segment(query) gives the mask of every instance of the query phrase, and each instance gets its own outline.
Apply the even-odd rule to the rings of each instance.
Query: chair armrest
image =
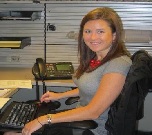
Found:
[[[95,121],[91,120],[83,120],[85,121],[81,121],[69,122],[65,122],[53,124],[50,125],[50,127],[64,127],[68,128],[81,129],[85,130],[90,129],[94,129],[98,127],[98,125]],[[65,102],[66,105],[71,105],[77,102],[78,102],[78,101],[80,97],[78,96],[76,97],[72,97],[68,98]],[[67,111],[65,110],[59,110],[55,112],[61,112],[59,111],[63,112],[61,111]]]
[[[71,122],[67,122],[52,124],[49,126],[54,127],[64,127],[68,128],[83,129],[83,130],[90,129],[94,129],[98,127],[98,125],[95,121],[91,120],[85,120],[83,121],[79,121]]]
[[[76,97],[69,97],[65,102],[66,105],[71,105],[77,102],[79,102],[77,101],[81,98],[78,96]]]

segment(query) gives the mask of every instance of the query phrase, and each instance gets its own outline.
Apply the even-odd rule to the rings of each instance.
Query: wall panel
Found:
[[[22,49],[14,49],[4,48],[0,48],[0,66],[3,67],[31,67],[35,61],[36,57],[44,57],[44,4],[38,4],[34,3],[30,2],[32,3],[14,3],[0,4],[0,13],[3,14],[5,13],[7,15],[8,19],[1,19],[0,22],[0,37],[30,37],[31,39],[31,44]],[[20,12],[24,12],[28,13],[29,11],[33,11],[33,13],[31,17],[31,19],[22,17],[13,17],[16,15],[20,13]],[[20,59],[14,61],[12,58],[14,57],[18,57]],[[38,16],[35,19],[34,15]]]
[[[87,12],[97,7],[107,6],[115,9],[121,17],[123,21],[124,26],[126,33],[124,40],[128,49],[132,53],[140,49],[144,49],[152,53],[152,2],[128,2],[90,1],[46,1],[40,0],[40,3],[34,3],[31,1],[26,0],[21,2],[16,1],[10,2],[6,4],[0,2],[0,12],[2,12],[10,10],[14,11],[18,10],[23,11],[42,11],[39,19],[22,21],[20,20],[0,20],[0,37],[7,36],[31,36],[31,45],[28,46],[22,49],[0,49],[0,66],[13,67],[32,67],[34,62],[37,57],[44,57],[44,48],[44,37],[46,31],[46,58],[47,62],[72,61],[75,67],[79,66],[78,65],[77,48],[77,39],[79,28],[80,21]],[[20,58],[20,61],[12,62],[12,56],[16,56]],[[44,29],[45,17],[45,4],[46,6],[46,26]],[[48,29],[50,25],[55,26],[55,30]]]
[[[55,26],[56,30],[54,31],[50,30],[46,31],[47,39],[47,52],[52,49],[51,45],[55,46],[56,45],[58,52],[62,52],[63,49],[65,52],[65,57],[73,58],[72,62],[74,62],[76,67],[78,65],[77,56],[77,38],[79,27],[80,22],[84,15],[89,11],[97,7],[102,7],[104,6],[114,8],[118,13],[122,19],[125,31],[129,35],[125,35],[126,45],[130,52],[133,53],[138,50],[140,49],[144,49],[152,53],[152,48],[151,50],[152,44],[151,42],[152,38],[152,4],[147,2],[142,3],[130,2],[114,2],[90,1],[76,2],[78,1],[72,2],[74,1],[65,2],[67,1],[61,2],[47,2],[46,7],[47,5],[46,12],[46,25],[50,24]],[[47,61],[58,61],[62,60],[63,56],[63,53],[59,53],[54,57],[52,57],[51,52],[47,53]],[[69,51],[69,49],[67,49],[67,46],[73,46],[74,50]],[[149,33],[147,34],[143,33],[140,31],[146,31]],[[138,32],[133,32],[136,31]],[[148,38],[146,37],[149,36]]]

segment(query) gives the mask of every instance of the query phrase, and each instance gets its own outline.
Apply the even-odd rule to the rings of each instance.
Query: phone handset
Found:
[[[41,58],[37,58],[36,60],[37,66],[38,64],[39,75],[42,81],[43,80],[44,80],[46,76],[47,71],[46,73],[47,69],[46,71],[46,65],[43,59]]]
[[[45,80],[47,71],[46,69],[46,65],[43,59],[42,58],[38,58],[37,57],[36,62],[33,67],[32,70],[32,72],[35,77],[36,81],[40,80],[38,79],[42,80],[43,86],[43,93],[47,92],[46,91],[46,88],[44,80]]]
[[[46,76],[47,71],[46,73],[47,70],[46,69],[46,65],[43,59],[42,58],[38,58],[37,57],[36,62],[33,67],[32,70],[32,72],[36,79],[39,79],[44,80]]]

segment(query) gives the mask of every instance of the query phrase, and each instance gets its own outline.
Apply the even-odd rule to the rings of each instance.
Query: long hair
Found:
[[[91,50],[85,43],[83,39],[83,32],[84,26],[87,22],[91,20],[95,20],[100,19],[106,21],[109,25],[112,31],[112,33],[116,33],[116,37],[112,44],[112,46],[110,50],[107,54],[103,59],[101,62],[103,64],[108,61],[114,58],[124,55],[130,56],[130,55],[126,48],[124,44],[123,37],[123,25],[121,19],[117,13],[112,9],[108,7],[104,7],[100,8],[97,8],[91,11],[87,14],[84,17],[81,22],[79,31],[78,42],[78,48],[79,60],[80,64],[76,72],[75,76],[78,78],[88,69],[91,58],[92,60],[96,55],[96,53]]]

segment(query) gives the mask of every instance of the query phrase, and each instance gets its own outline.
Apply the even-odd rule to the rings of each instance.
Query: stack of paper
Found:
[[[0,98],[0,109],[11,99],[9,98]]]
[[[0,89],[0,97],[2,97],[12,89]]]
[[[32,88],[32,84],[31,80],[0,80],[0,88],[27,88],[31,89]]]

